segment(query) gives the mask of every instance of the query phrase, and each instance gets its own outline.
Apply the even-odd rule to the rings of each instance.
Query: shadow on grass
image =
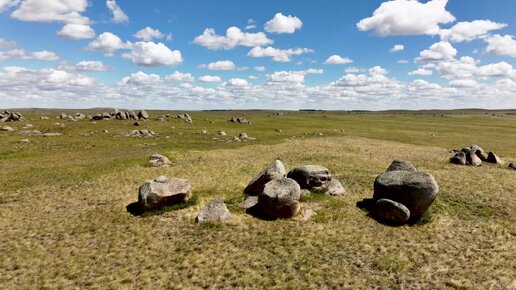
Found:
[[[256,218],[267,221],[273,221],[278,219],[278,218],[270,216],[265,213],[259,208],[258,204],[257,204],[253,206],[247,209],[246,208],[246,213]]]
[[[368,212],[367,216],[372,218],[381,224],[393,227],[397,227],[401,226],[400,224],[387,221],[380,219],[376,217],[371,214],[373,207],[376,201],[371,198],[366,198],[356,203],[357,207],[367,212]],[[409,226],[418,226],[427,224],[432,221],[432,215],[428,209],[420,218],[416,220],[410,219],[406,224]]]
[[[192,195],[188,202],[165,206],[158,209],[146,211],[140,206],[138,202],[134,202],[126,206],[127,211],[134,216],[147,217],[151,216],[160,215],[167,212],[174,211],[182,209],[187,208],[198,203],[198,199],[197,195]]]

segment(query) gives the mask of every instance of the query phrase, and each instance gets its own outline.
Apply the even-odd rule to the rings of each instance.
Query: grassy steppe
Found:
[[[138,128],[157,132],[157,138],[130,138],[119,136],[134,129],[131,121],[87,121],[71,122],[54,118],[61,111],[43,110],[23,111],[26,121],[4,124],[17,128],[15,132],[0,132],[0,289],[77,288],[119,289],[124,288],[241,288],[264,289],[272,288],[433,289],[516,289],[516,171],[503,166],[486,164],[477,168],[448,164],[449,150],[477,144],[489,151],[495,151],[504,161],[516,161],[516,116],[513,112],[487,112],[481,111],[352,113],[344,112],[286,112],[282,117],[263,111],[227,112],[191,112],[195,124],[187,124],[178,119],[161,122],[153,119],[162,114],[175,112],[150,112],[152,119]],[[243,198],[242,190],[251,178],[275,159],[281,159],[288,169],[302,164],[318,164],[328,167],[348,190],[341,199],[314,195],[302,204],[302,210],[310,208],[318,213],[311,221],[303,221],[298,217],[291,220],[265,221],[248,216],[238,205]],[[440,194],[423,220],[418,225],[395,228],[382,225],[369,218],[354,204],[362,199],[371,197],[374,178],[388,167],[393,158],[411,160],[420,170],[432,173],[440,185]],[[126,212],[126,206],[136,200],[138,185],[159,175],[187,178],[192,182],[197,201],[193,206],[146,217],[135,217]],[[233,221],[226,224],[195,225],[194,219],[201,206],[216,197],[224,198],[233,214]],[[28,137],[18,134],[25,123],[33,123],[35,130],[64,133],[58,137]],[[176,164],[169,168],[151,168],[146,163],[151,153],[162,153]],[[225,121],[232,116],[243,116],[252,121],[252,125],[233,124]],[[242,131],[258,140],[242,142],[230,141]],[[226,130],[227,137],[216,136],[216,130]],[[42,115],[50,116],[51,120],[39,120]],[[205,128],[210,135],[197,134]],[[18,143],[27,137],[31,143]]]

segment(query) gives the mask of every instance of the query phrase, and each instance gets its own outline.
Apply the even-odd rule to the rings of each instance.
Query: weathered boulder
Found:
[[[411,217],[414,221],[418,220],[434,201],[437,196],[439,190],[439,186],[431,174],[423,172],[397,171],[388,171],[378,176],[374,183],[374,193],[373,198],[375,201],[383,198],[392,200],[404,204],[410,211]]]
[[[394,160],[391,164],[386,171],[392,171],[401,170],[406,171],[417,172],[417,170],[415,166],[409,161],[403,160]]]
[[[149,159],[149,164],[150,164],[155,167],[169,167],[172,163],[167,157],[156,153],[154,154],[152,154]]]
[[[450,163],[460,165],[466,165],[467,160],[466,159],[466,155],[464,152],[460,151],[461,152],[457,152],[454,156],[450,158]]]
[[[329,182],[326,189],[325,194],[327,194],[333,196],[339,196],[345,193],[345,190],[340,181],[334,178],[332,178]]]
[[[126,112],[128,119],[132,119],[133,120],[137,119],[137,116],[135,112],[133,111],[129,111],[127,112]]]
[[[250,121],[242,117],[231,117],[228,121],[233,123],[248,124],[250,125],[251,123]]]
[[[192,194],[190,181],[186,179],[170,178],[165,176],[161,176],[145,183],[139,188],[138,203],[142,210],[151,210],[158,209],[165,206],[188,202]]]
[[[404,224],[409,220],[410,216],[410,212],[408,208],[402,204],[392,200],[388,199],[380,199],[375,202],[370,212],[371,216],[379,221],[387,224],[396,225],[400,225]]]
[[[466,161],[468,165],[477,166],[483,165],[482,164],[482,160],[476,155],[475,151],[471,150],[470,150],[466,153]]]
[[[262,171],[252,179],[244,190],[244,193],[250,195],[258,195],[263,192],[264,187],[268,182],[272,180],[284,178],[286,174],[286,170],[284,166],[280,160],[275,160],[271,165]]]
[[[306,165],[299,167],[295,168],[288,172],[287,177],[292,179],[296,181],[300,185],[301,189],[316,190],[316,191],[325,190],[328,188],[328,185],[332,178],[332,176],[327,168],[317,165]]]
[[[283,178],[281,179],[273,180],[267,183],[262,193],[258,197],[258,206],[263,213],[269,216],[280,218],[289,218],[294,216],[300,209],[299,201],[300,195],[300,188],[295,180],[288,178]]]
[[[221,130],[216,133],[220,136],[226,136],[227,135],[225,131]]]
[[[144,110],[140,110],[138,113],[137,117],[140,119],[144,119],[145,120],[149,119],[149,114]]]
[[[215,199],[206,205],[202,208],[199,214],[196,218],[196,223],[211,222],[225,222],[231,220],[232,217],[226,205],[223,201],[219,199]]]
[[[502,164],[503,163],[501,159],[493,152],[489,152],[487,157],[485,161],[489,163],[500,164]]]
[[[479,146],[475,144],[474,144],[470,146],[470,149],[475,152],[479,151],[480,153],[484,153],[484,150]]]

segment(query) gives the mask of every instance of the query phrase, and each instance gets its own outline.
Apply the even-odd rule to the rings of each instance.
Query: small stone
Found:
[[[223,201],[219,199],[215,199],[206,205],[202,208],[199,214],[196,218],[196,223],[211,222],[225,222],[231,220],[232,217],[226,205]]]
[[[152,166],[157,167],[169,167],[172,163],[167,157],[156,153],[150,156],[149,162]]]
[[[257,205],[258,201],[258,197],[256,196],[250,196],[248,197],[240,203],[240,206],[245,209],[248,209]]]
[[[401,225],[405,223],[409,220],[410,216],[410,212],[408,208],[402,204],[389,199],[378,199],[374,205],[370,213],[373,217],[381,222],[394,225]]]
[[[311,209],[307,209],[303,211],[303,214],[301,220],[306,221],[310,220],[310,219],[316,215],[318,214],[313,210]]]

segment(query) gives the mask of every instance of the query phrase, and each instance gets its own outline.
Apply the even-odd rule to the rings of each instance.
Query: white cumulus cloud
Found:
[[[105,51],[108,56],[112,56],[113,52],[120,49],[127,49],[131,47],[131,44],[127,42],[125,43],[116,35],[110,32],[105,32],[100,34],[96,39],[89,43],[86,49],[96,51]]]
[[[251,57],[259,58],[264,57],[271,57],[274,61],[281,62],[290,62],[292,56],[296,55],[300,55],[308,53],[313,53],[312,49],[305,48],[287,49],[278,49],[271,47],[261,48],[263,47],[254,47],[249,51],[247,55]]]
[[[419,68],[407,74],[411,75],[428,76],[432,75],[434,71],[422,68]]]
[[[177,82],[190,83],[194,82],[195,79],[193,75],[189,73],[184,73],[177,71],[176,71],[171,74],[165,77],[165,80]]]
[[[129,59],[134,63],[141,66],[155,67],[160,66],[174,66],[179,64],[183,62],[182,56],[180,50],[172,50],[162,43],[146,42],[137,42],[132,45],[130,53],[124,53],[122,57]]]
[[[193,42],[197,44],[207,48],[211,50],[218,50],[223,49],[227,50],[235,48],[237,46],[244,46],[248,47],[263,46],[268,45],[273,43],[273,41],[267,38],[266,34],[262,32],[254,33],[250,33],[242,32],[239,28],[235,27],[231,27],[226,30],[226,36],[217,35],[213,28],[208,28],[204,30],[203,34],[198,36],[194,38]]]
[[[393,53],[396,52],[403,51],[404,49],[404,45],[400,44],[397,44],[393,46],[389,51]]]
[[[151,41],[154,39],[160,39],[166,36],[163,33],[157,29],[153,29],[153,28],[147,26],[147,27],[140,30],[134,34],[134,38],[135,37],[144,41]]]
[[[403,35],[435,35],[439,33],[440,29],[439,24],[445,24],[455,21],[455,17],[451,13],[446,10],[447,0],[431,0],[425,3],[414,0],[395,0],[384,2],[376,9],[371,17],[360,20],[357,24],[358,30],[365,31],[373,30],[378,36]]]
[[[58,67],[58,69],[68,71],[108,71],[109,67],[101,61],[81,61],[74,65],[62,65]]]
[[[220,82],[222,81],[220,77],[218,76],[209,75],[205,75],[200,77],[199,76],[199,81],[206,83]]]
[[[429,49],[420,52],[420,56],[416,58],[416,62],[422,62],[445,61],[453,59],[457,55],[457,51],[449,42],[441,41],[432,45],[431,45]]]
[[[128,16],[124,13],[124,12],[118,5],[115,0],[106,0],[106,5],[112,15],[112,21],[115,23],[127,23],[129,20]]]
[[[513,36],[509,35],[502,36],[498,34],[487,38],[485,40],[488,44],[486,51],[491,54],[507,56],[516,57],[516,40],[513,39]]]
[[[476,20],[471,22],[459,22],[449,29],[442,29],[439,33],[443,41],[455,42],[459,42],[470,41],[478,38],[482,38],[486,36],[489,31],[502,29],[508,25],[502,23],[498,23],[488,20]]]
[[[68,23],[69,24],[65,24],[62,28],[57,34],[62,37],[75,40],[84,39],[90,39],[95,37],[95,32],[90,26],[86,24],[82,24]]]
[[[351,63],[354,61],[351,59],[346,57],[342,57],[338,55],[332,55],[323,63],[326,64],[346,64]]]
[[[281,13],[276,13],[274,17],[270,21],[266,22],[264,28],[266,32],[273,33],[286,33],[291,34],[302,27],[302,21],[297,17],[290,15],[286,16]]]
[[[87,24],[90,22],[89,18],[82,15],[82,14],[86,9],[88,5],[88,0],[77,0],[73,1],[67,0],[54,0],[50,1],[46,0],[24,0],[16,10],[12,12],[11,16],[16,19],[24,21],[47,22],[59,22],[81,24]]]

